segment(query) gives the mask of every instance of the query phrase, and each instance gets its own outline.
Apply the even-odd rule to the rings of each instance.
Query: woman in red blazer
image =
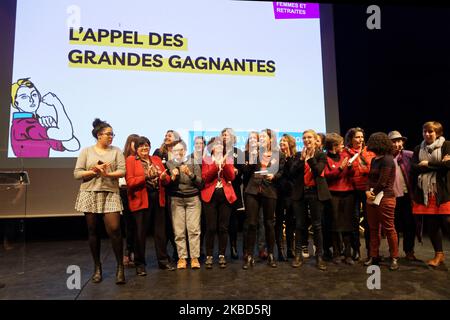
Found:
[[[218,228],[219,246],[219,264],[222,269],[226,267],[225,253],[228,239],[228,228],[232,206],[231,204],[237,200],[233,187],[231,183],[235,177],[233,158],[224,158],[224,151],[223,140],[219,137],[215,137],[210,140],[208,144],[208,149],[211,153],[211,157],[205,157],[202,164],[202,178],[205,184],[204,188],[201,192],[201,197],[204,202],[204,206],[206,221],[206,253],[207,257],[205,263],[206,268],[212,268],[213,260],[213,253],[215,236]]]
[[[164,186],[170,182],[170,177],[167,173],[163,164],[160,158],[156,156],[149,156],[151,143],[147,137],[140,137],[135,144],[136,155],[129,156],[126,160],[126,180],[128,188],[128,198],[130,211],[134,213],[136,224],[136,251],[135,262],[137,275],[142,276],[146,275],[145,267],[146,263],[145,258],[145,252],[146,232],[150,219],[154,220],[154,236],[155,246],[158,262],[160,268],[174,270],[170,264],[166,249],[165,216],[164,205],[165,207],[165,191]]]

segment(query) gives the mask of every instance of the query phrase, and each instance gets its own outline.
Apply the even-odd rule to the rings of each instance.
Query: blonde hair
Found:
[[[20,79],[16,82],[12,84],[11,89],[11,103],[12,107],[17,109],[16,104],[17,93],[20,87],[27,87],[31,89],[34,88],[37,92],[39,96],[39,101],[40,99],[40,94],[39,92],[33,83],[29,80],[31,78],[22,78],[24,79]]]
[[[317,140],[318,134],[312,129],[308,129],[304,131],[303,134],[304,135],[307,133],[311,133],[316,140]]]
[[[423,130],[433,130],[436,134],[437,137],[439,137],[443,135],[443,128],[442,124],[436,121],[427,121],[423,126]]]

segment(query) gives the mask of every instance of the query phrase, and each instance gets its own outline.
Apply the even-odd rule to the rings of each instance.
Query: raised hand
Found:
[[[56,127],[56,122],[53,117],[49,116],[42,116],[41,118],[40,116],[38,120],[41,125],[46,128],[52,127]]]
[[[340,169],[343,170],[348,164],[349,158],[347,157],[345,157],[340,166]]]
[[[58,98],[54,93],[48,92],[50,93],[48,93],[42,97],[42,102],[50,106],[54,106],[61,103]]]
[[[190,174],[191,176],[191,172],[188,166],[184,164],[180,166],[180,171],[185,174],[189,176]]]

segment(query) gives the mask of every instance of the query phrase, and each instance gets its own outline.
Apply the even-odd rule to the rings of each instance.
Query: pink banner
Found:
[[[274,2],[273,5],[274,9],[275,19],[305,19],[318,18],[320,17],[319,8],[319,3],[302,3],[280,2]]]

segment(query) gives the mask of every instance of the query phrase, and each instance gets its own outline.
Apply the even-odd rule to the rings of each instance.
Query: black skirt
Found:
[[[332,231],[337,232],[349,232],[353,231],[353,219],[355,207],[355,200],[353,191],[349,191],[347,192],[331,192],[332,196],[331,203],[332,221]]]

